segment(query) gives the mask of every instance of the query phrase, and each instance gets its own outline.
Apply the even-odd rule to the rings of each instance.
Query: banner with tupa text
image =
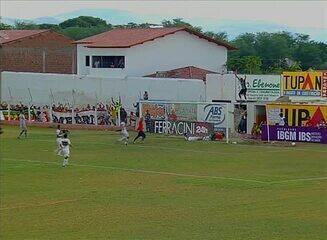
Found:
[[[283,72],[282,79],[282,91],[284,96],[293,96],[308,97],[327,98],[327,71],[314,71],[312,72]]]
[[[267,123],[268,125],[263,126],[262,133],[262,140],[279,141],[307,142],[318,143],[327,143],[327,105],[294,104],[266,104]]]

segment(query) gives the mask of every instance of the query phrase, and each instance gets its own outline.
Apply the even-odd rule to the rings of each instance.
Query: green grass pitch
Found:
[[[1,176],[0,239],[54,239],[58,240],[71,239],[129,239],[136,240],[147,239],[151,240],[170,239],[228,239],[232,240],[259,239],[301,240],[326,239],[327,231],[327,145],[307,145],[301,144],[294,147],[271,146],[265,145],[226,144],[214,142],[186,142],[181,138],[153,135],[149,134],[145,142],[126,146],[117,141],[120,133],[100,131],[72,131],[70,136],[73,146],[71,150],[70,167],[61,168],[62,158],[55,155],[54,151],[56,147],[54,129],[29,128],[29,139],[16,139],[19,128],[5,126],[1,139]]]

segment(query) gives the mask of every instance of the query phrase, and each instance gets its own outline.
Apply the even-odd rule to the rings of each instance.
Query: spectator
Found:
[[[247,122],[247,114],[246,109],[243,113],[242,111],[241,118],[238,128],[238,132],[240,133],[244,133],[243,134],[247,132],[247,126],[246,128]]]
[[[147,111],[146,109],[145,119],[146,131],[149,132],[151,131],[151,116],[148,109]]]
[[[143,95],[143,100],[148,100],[149,96],[148,97],[148,92],[146,90]]]
[[[94,63],[94,68],[99,68],[100,66],[100,61],[98,60],[97,59]]]
[[[136,122],[136,117],[133,111],[132,113],[131,111],[130,116],[130,123],[129,121],[130,126],[135,126]]]
[[[110,108],[110,113],[111,121],[113,125],[116,125],[116,120],[117,116],[116,111],[114,105],[111,105]]]
[[[138,119],[139,115],[139,102],[138,102],[134,104],[133,105],[136,110],[136,116]]]
[[[278,125],[281,126],[287,126],[286,120],[284,116],[283,117],[283,113],[280,113],[279,116],[279,121]]]
[[[127,123],[127,113],[125,109],[123,108],[121,108],[120,111],[120,121],[125,123],[126,125]]]

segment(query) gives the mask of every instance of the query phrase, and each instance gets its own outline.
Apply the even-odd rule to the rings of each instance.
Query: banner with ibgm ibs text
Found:
[[[295,96],[320,97],[327,98],[327,71],[316,71],[314,72],[283,72],[282,79],[282,88],[284,96]]]
[[[271,141],[282,141],[303,142],[320,143],[327,144],[327,128],[325,127],[302,127],[280,126],[269,126],[269,128],[265,124],[262,128],[262,132],[261,139],[264,141],[270,140]],[[268,135],[268,130],[269,130],[269,134]]]
[[[267,120],[269,125],[278,125],[280,121],[280,113],[285,117],[285,121],[288,126],[315,126],[323,122],[327,122],[327,105],[323,105],[291,104],[267,104],[266,106]]]
[[[327,143],[327,128],[326,124],[327,118],[327,105],[317,105],[295,104],[267,104],[266,109],[268,125],[263,126],[261,140],[282,141],[306,142],[319,143]],[[280,125],[281,117],[285,118],[285,125]]]

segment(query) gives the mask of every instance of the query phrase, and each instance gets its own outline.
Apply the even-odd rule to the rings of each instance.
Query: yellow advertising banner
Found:
[[[301,96],[320,97],[327,96],[327,90],[325,87],[326,82],[325,77],[325,71],[317,71],[313,72],[283,72],[282,78],[283,96]]]
[[[327,118],[327,105],[315,105],[293,104],[266,104],[268,125],[279,125],[283,117],[286,125],[291,126],[317,126],[326,124]]]

